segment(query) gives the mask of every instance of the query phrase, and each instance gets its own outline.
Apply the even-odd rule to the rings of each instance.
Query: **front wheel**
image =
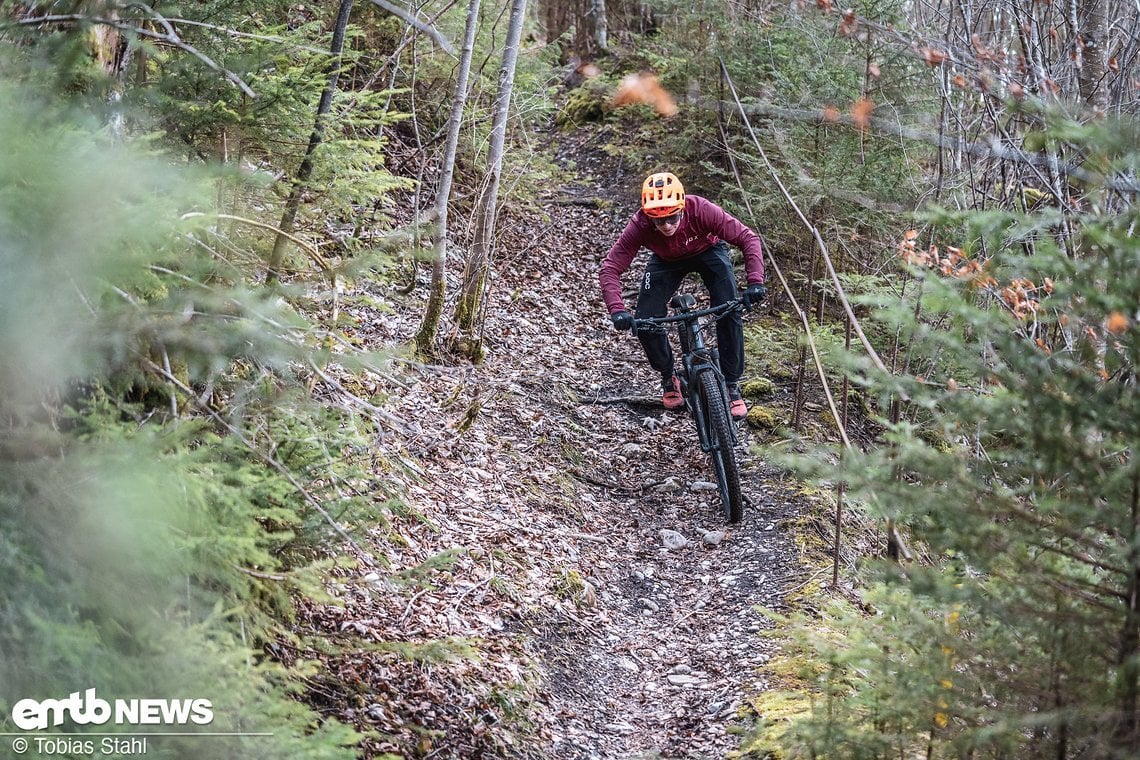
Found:
[[[739,468],[733,443],[734,438],[723,386],[714,372],[709,370],[700,373],[698,390],[704,407],[704,424],[709,453],[716,477],[724,513],[729,523],[739,522],[743,515],[743,503],[741,491]]]

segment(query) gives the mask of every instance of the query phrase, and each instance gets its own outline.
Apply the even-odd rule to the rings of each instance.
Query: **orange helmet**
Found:
[[[641,200],[642,209],[647,216],[654,218],[667,217],[683,210],[685,203],[685,193],[683,185],[674,174],[666,172],[651,174],[644,182],[642,187]]]

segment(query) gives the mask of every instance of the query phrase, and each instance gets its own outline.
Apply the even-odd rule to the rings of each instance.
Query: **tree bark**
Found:
[[[318,105],[313,131],[287,200],[267,266],[266,283],[274,283],[279,279],[281,265],[300,204],[302,195],[307,188],[313,169],[313,156],[323,140],[326,119],[335,94],[340,74],[345,33],[354,0],[341,0],[330,46],[330,51],[334,57],[330,67],[329,79]]]
[[[592,6],[594,41],[599,53],[605,53],[608,48],[608,43],[607,39],[608,31],[606,9],[606,0],[592,0]]]
[[[513,0],[507,36],[505,41],[489,144],[487,177],[477,208],[477,220],[475,236],[464,272],[464,277],[456,312],[456,321],[461,334],[469,341],[467,353],[473,360],[481,357],[481,339],[475,335],[483,302],[484,289],[494,250],[494,237],[497,218],[497,198],[505,141],[505,135],[527,0]]]
[[[1106,48],[1108,41],[1105,0],[1070,0],[1076,4],[1080,55],[1078,70],[1078,80],[1081,99],[1096,116],[1105,116],[1108,106],[1108,76],[1109,72]]]
[[[467,96],[468,84],[478,20],[480,0],[469,0],[465,34],[450,117],[441,174],[435,198],[436,231],[433,254],[431,284],[423,320],[415,339],[415,351],[421,356],[429,356],[433,351],[446,293],[446,245],[448,218],[448,205],[454,174],[454,166],[463,114]]]
[[[1140,551],[1135,548],[1140,537],[1140,475],[1133,478],[1131,500],[1131,514],[1132,520],[1130,540],[1131,550],[1131,572],[1126,599],[1125,620],[1121,636],[1117,691],[1120,716],[1116,727],[1117,748],[1124,750],[1123,756],[1133,756],[1140,751]]]

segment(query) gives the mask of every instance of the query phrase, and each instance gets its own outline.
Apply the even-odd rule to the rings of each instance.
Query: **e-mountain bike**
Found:
[[[696,425],[702,450],[710,456],[725,517],[731,524],[742,520],[743,508],[739,468],[736,456],[736,429],[730,416],[727,387],[719,366],[719,357],[717,349],[706,345],[703,336],[704,329],[732,312],[743,308],[740,300],[735,299],[710,308],[696,309],[696,299],[690,294],[679,294],[672,297],[669,304],[673,311],[672,316],[634,319],[633,332],[640,330],[666,332],[669,325],[675,325],[681,352],[681,366],[678,372],[682,395]]]

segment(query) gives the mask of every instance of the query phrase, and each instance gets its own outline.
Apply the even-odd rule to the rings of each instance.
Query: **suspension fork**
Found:
[[[690,350],[682,356],[684,391],[689,401],[688,405],[696,425],[702,452],[707,453],[713,449],[713,444],[708,434],[708,427],[706,419],[707,409],[699,400],[701,390],[700,375],[706,372],[712,372],[719,380],[718,385],[723,388],[723,383],[718,364],[717,352],[706,347],[697,320],[693,319],[678,324],[678,329],[685,332]]]

